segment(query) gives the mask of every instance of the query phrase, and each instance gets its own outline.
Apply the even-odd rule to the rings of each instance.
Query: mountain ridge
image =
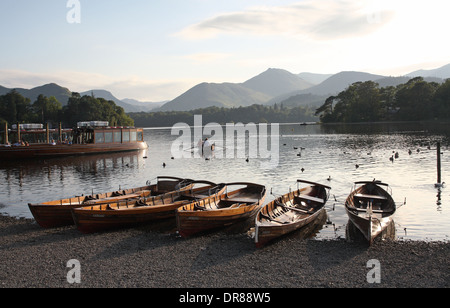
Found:
[[[379,83],[381,87],[392,86],[407,82],[411,78],[421,75],[426,80],[441,82],[445,79],[450,78],[450,64],[431,70],[418,70],[402,76],[394,77],[354,71],[343,71],[336,74],[321,74],[307,73],[293,74],[286,70],[271,68],[252,78],[242,83],[211,83],[203,82],[183,93],[173,100],[166,102],[144,103],[131,99],[120,100],[107,90],[91,90],[80,93],[82,95],[92,95],[111,100],[129,112],[181,111],[185,111],[214,106],[228,108],[233,108],[255,104],[273,105],[286,102],[286,106],[314,105],[330,95],[335,95],[342,91],[355,82],[373,81]],[[42,94],[48,97],[54,96],[65,106],[72,93],[69,89],[53,83],[29,89],[15,88],[20,94],[34,102],[38,95]],[[4,95],[14,89],[5,87],[0,85],[0,95]],[[160,108],[152,109],[161,105]]]
[[[266,94],[251,90],[239,84],[227,83],[208,83],[204,82],[197,85],[173,100],[158,108],[157,111],[187,111],[215,106],[228,108],[242,106],[249,106],[253,104],[259,104],[270,98]]]
[[[441,67],[435,69],[427,70],[418,70],[410,73],[405,76],[414,77],[432,77],[444,79],[450,78],[450,64],[448,64]]]

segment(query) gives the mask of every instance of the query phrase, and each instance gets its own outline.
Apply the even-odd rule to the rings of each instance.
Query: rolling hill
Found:
[[[303,91],[298,94],[305,94],[309,93],[315,95],[333,95],[342,91],[352,84],[359,81],[363,82],[380,79],[386,77],[384,76],[361,72],[347,71],[345,72],[341,72],[337,74],[333,75],[320,84]]]
[[[268,69],[268,70],[253,78],[243,83],[242,86],[255,91],[263,93],[269,96],[273,97],[294,91],[307,89],[314,85],[308,82],[307,82],[297,75],[295,75],[285,70],[279,69]]]
[[[409,73],[407,76],[412,77],[420,77],[418,76],[425,77],[434,77],[443,79],[447,79],[450,78],[450,64],[449,64],[439,68],[430,70],[420,70]]]
[[[23,96],[30,99],[32,104],[35,100],[36,102],[37,97],[41,94],[48,97],[55,96],[58,101],[65,105],[67,104],[68,100],[72,93],[69,89],[60,86],[54,83],[51,83],[41,86],[30,89],[16,88],[15,90]],[[14,89],[2,87],[0,85],[0,95],[6,94]]]
[[[272,98],[282,94],[306,89],[313,86],[301,78],[285,70],[279,69],[268,69],[268,70],[240,84],[234,83],[221,83],[223,84],[205,83],[199,84],[180,96],[161,107],[157,111],[186,111],[213,106],[230,108],[232,107],[249,106],[255,104],[264,104]]]
[[[229,108],[243,106],[249,106],[255,104],[261,104],[270,99],[270,96],[247,88],[239,84],[227,83],[220,84],[210,83],[202,83],[194,87],[175,99],[169,102],[157,110],[160,111],[186,111],[198,109],[215,106]]]
[[[426,81],[433,81],[440,82],[444,79],[450,78],[450,64],[433,70],[419,70],[400,77],[389,77],[362,72],[346,71],[332,75],[308,73],[293,74],[285,70],[272,68],[242,83],[200,83],[171,101],[165,103],[143,103],[130,99],[119,100],[110,92],[106,90],[91,90],[79,94],[84,95],[89,95],[93,93],[96,97],[100,97],[113,101],[118,105],[124,108],[126,112],[171,111],[185,111],[214,106],[229,108],[259,104],[273,105],[276,103],[291,107],[306,105],[314,106],[322,102],[330,95],[335,95],[344,90],[350,85],[356,82],[374,81],[380,84],[380,87],[393,86],[407,82],[411,77],[424,76]],[[67,104],[68,99],[71,95],[71,91],[54,83],[50,83],[33,89],[14,89],[34,103],[38,95],[42,94],[48,97],[55,96],[63,105]],[[0,96],[13,90],[0,85]],[[160,108],[151,109],[160,106]]]

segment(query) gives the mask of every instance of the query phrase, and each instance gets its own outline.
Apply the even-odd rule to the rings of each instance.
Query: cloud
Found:
[[[370,34],[391,21],[395,14],[393,10],[383,9],[381,4],[382,0],[366,0],[360,1],[338,0],[309,0],[286,6],[270,7],[255,7],[239,12],[221,14],[187,27],[176,35],[186,39],[207,39],[216,37],[221,34],[268,35],[279,35],[310,38],[316,40],[322,40],[339,39]]]
[[[185,56],[184,57],[184,58],[198,62],[211,62],[219,60],[222,60],[227,58],[230,57],[230,54],[222,53],[195,53],[197,54],[193,54]]]

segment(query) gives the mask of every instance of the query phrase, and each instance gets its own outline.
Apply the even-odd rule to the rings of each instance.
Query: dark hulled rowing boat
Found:
[[[392,217],[396,211],[396,205],[391,194],[389,185],[378,181],[363,181],[361,182],[356,182],[352,192],[348,197],[345,203],[346,211],[351,221],[361,232],[370,244],[371,245],[376,237],[382,233],[392,221]]]
[[[269,242],[275,239],[300,229],[315,221],[325,210],[325,205],[329,197],[330,187],[320,184],[308,181],[298,180],[297,183],[303,183],[308,185],[308,186],[286,194],[277,198],[263,207],[261,209],[256,217],[255,228],[255,243],[258,248]]]

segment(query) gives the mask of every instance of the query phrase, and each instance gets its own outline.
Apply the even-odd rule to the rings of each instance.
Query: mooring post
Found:
[[[441,145],[439,141],[437,144],[437,164],[438,180],[437,184],[440,185],[442,184],[442,180],[441,165]]]
[[[4,130],[5,128],[4,139],[4,143],[5,145],[9,144],[8,128],[8,124],[9,123],[5,122],[5,126]]]

